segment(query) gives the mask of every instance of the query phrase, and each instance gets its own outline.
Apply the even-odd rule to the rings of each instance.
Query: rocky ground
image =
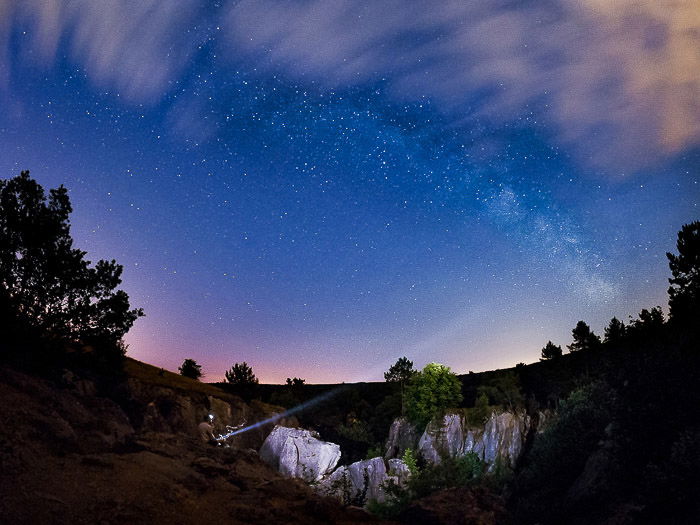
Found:
[[[60,523],[169,523],[301,523],[310,524],[378,522],[362,509],[340,506],[334,500],[320,497],[301,481],[284,478],[264,464],[254,449],[213,447],[201,443],[187,432],[155,432],[145,427],[135,428],[125,410],[111,399],[97,395],[92,384],[72,379],[63,383],[39,379],[4,367],[0,372],[0,496],[0,522],[17,524]]]
[[[127,360],[125,376],[105,389],[92,379],[66,370],[45,379],[0,365],[0,523],[17,524],[118,524],[284,523],[327,524],[386,523],[361,508],[341,505],[338,500],[317,494],[303,480],[284,477],[261,460],[258,452],[274,424],[262,424],[229,440],[229,447],[217,447],[200,442],[196,425],[212,412],[219,427],[247,425],[269,419],[279,408],[257,402],[248,403],[211,385],[199,383],[137,361]],[[500,500],[485,493],[464,488],[459,492],[442,491],[415,503],[399,517],[402,523],[429,524],[494,524],[507,522],[507,515]],[[293,428],[296,423],[292,418],[275,421]]]

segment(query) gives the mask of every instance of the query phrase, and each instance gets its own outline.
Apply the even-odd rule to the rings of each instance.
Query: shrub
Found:
[[[458,378],[447,366],[435,363],[431,363],[425,366],[423,370],[412,377],[406,390],[406,414],[409,420],[416,425],[419,429],[425,427],[430,420],[448,408],[459,406],[462,400],[461,384]]]

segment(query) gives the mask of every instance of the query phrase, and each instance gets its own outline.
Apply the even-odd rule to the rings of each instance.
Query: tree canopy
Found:
[[[542,347],[540,360],[542,361],[554,359],[562,356],[563,352],[561,346],[554,344],[549,340],[543,349]]]
[[[689,224],[683,225],[678,234],[677,245],[678,255],[667,253],[670,269],[673,277],[669,279],[670,286],[668,290],[669,297],[670,319],[674,322],[680,321],[688,326],[696,322],[700,315],[700,220]]]
[[[582,320],[577,323],[576,327],[572,330],[573,340],[572,344],[567,346],[571,352],[583,350],[589,350],[600,347],[601,342],[600,338],[590,329],[590,327]]]
[[[99,342],[118,344],[143,311],[130,308],[128,295],[124,291],[115,289],[121,284],[122,266],[113,261],[100,260],[93,266],[85,258],[86,252],[73,247],[69,217],[72,209],[66,188],[62,186],[49,190],[48,199],[42,186],[30,177],[28,171],[22,171],[20,175],[8,180],[0,180],[0,300],[3,312],[12,316],[19,322],[46,336],[88,344]]]
[[[186,358],[183,362],[183,364],[179,367],[179,371],[182,376],[197,380],[199,380],[202,375],[201,366],[193,359]]]
[[[258,380],[250,366],[245,362],[240,363],[235,363],[230,370],[225,372],[225,377],[227,382],[234,385],[240,385],[245,386],[256,385],[258,384]]]
[[[422,370],[413,375],[406,389],[406,414],[409,419],[420,428],[426,424],[434,417],[439,415],[445,409],[459,406],[462,400],[461,383],[455,374],[451,372],[450,368],[444,365],[436,363],[429,363]]]
[[[390,367],[388,371],[384,373],[384,377],[387,382],[397,382],[404,383],[408,381],[416,372],[413,367],[413,362],[404,356],[398,359],[395,364]]]
[[[619,320],[614,316],[610,321],[608,325],[604,330],[604,339],[605,343],[612,343],[621,341],[626,335],[627,328],[623,322]]]

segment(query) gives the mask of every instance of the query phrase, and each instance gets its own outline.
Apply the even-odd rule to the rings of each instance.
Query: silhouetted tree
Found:
[[[669,279],[670,286],[668,290],[669,298],[670,318],[672,322],[680,322],[687,326],[697,325],[700,314],[700,221],[696,221],[682,227],[678,234],[677,245],[678,255],[667,253],[670,269],[673,277]]]
[[[245,361],[241,363],[235,363],[229,371],[225,372],[225,377],[228,383],[235,385],[248,386],[255,385],[259,382],[252,369]]]
[[[547,341],[549,342],[542,348],[541,353],[540,361],[551,360],[562,356],[563,351],[560,345],[554,345],[551,341]]]
[[[413,362],[406,357],[402,357],[397,360],[395,364],[390,367],[388,371],[384,373],[385,380],[388,382],[397,382],[404,383],[410,379],[416,372],[413,368]]]
[[[614,316],[610,321],[608,325],[604,330],[604,343],[615,343],[621,341],[625,337],[627,328],[623,322],[619,320]]]
[[[197,380],[202,376],[201,365],[197,364],[195,360],[189,358],[184,360],[182,365],[179,367],[179,371],[182,376]]]
[[[661,307],[657,306],[650,310],[644,309],[640,312],[638,319],[631,321],[627,331],[630,334],[639,337],[652,338],[660,336],[663,331],[665,321]]]
[[[576,326],[572,331],[573,341],[571,345],[567,345],[568,349],[572,352],[583,350],[589,350],[597,348],[600,346],[601,342],[600,338],[596,335],[584,321],[579,321]]]
[[[87,253],[73,247],[69,218],[72,209],[66,188],[62,186],[50,190],[48,200],[41,185],[31,178],[28,171],[22,171],[20,175],[8,180],[0,180],[0,301],[5,312],[11,312],[15,319],[43,334],[70,341],[111,346],[123,353],[125,346],[120,342],[136,319],[144,314],[141,309],[130,309],[128,294],[115,288],[121,283],[122,266],[113,261],[100,260],[93,266],[84,257]]]
[[[293,378],[287,378],[286,381],[286,385],[291,388],[295,389],[299,389],[304,386],[305,382],[305,380],[300,378],[295,377]]]
[[[405,407],[404,392],[406,383],[418,372],[413,367],[413,362],[404,356],[398,359],[395,364],[390,367],[388,371],[384,373],[385,380],[388,382],[400,383],[401,403],[402,416],[405,411]]]
[[[406,389],[406,416],[419,428],[423,427],[432,418],[438,415],[445,409],[459,406],[462,400],[461,383],[457,377],[447,366],[435,363],[429,363],[422,371],[413,375]]]

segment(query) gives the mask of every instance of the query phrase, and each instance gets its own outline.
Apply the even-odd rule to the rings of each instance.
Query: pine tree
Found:
[[[561,346],[555,345],[549,340],[548,343],[542,348],[541,353],[540,361],[550,360],[556,358],[561,357],[563,352]]]
[[[195,360],[189,358],[184,360],[182,365],[179,367],[179,371],[182,376],[190,378],[195,380],[199,380],[202,375],[201,365],[197,364]]]
[[[625,337],[627,328],[623,322],[619,320],[614,316],[610,321],[608,325],[604,330],[604,343],[615,343],[620,341]]]
[[[573,340],[572,344],[567,346],[571,352],[594,349],[600,346],[601,342],[600,339],[590,328],[584,321],[579,321],[574,329],[572,330]]]
[[[22,171],[20,175],[8,180],[0,180],[0,311],[11,320],[4,319],[3,323],[26,326],[36,333],[56,339],[93,345],[100,351],[124,350],[122,339],[137,318],[143,315],[142,309],[130,309],[128,294],[116,289],[121,283],[122,266],[113,261],[100,260],[93,266],[85,258],[86,252],[73,247],[69,217],[72,209],[66,188],[62,186],[49,190],[48,199],[42,186],[30,177],[28,171]]]
[[[255,385],[259,382],[252,369],[245,361],[241,363],[235,363],[230,370],[225,372],[225,377],[228,383],[235,385],[248,386]]]
[[[675,323],[681,323],[687,327],[697,325],[700,314],[700,221],[696,221],[682,227],[678,234],[677,245],[678,255],[667,253],[670,269],[673,277],[669,279],[670,286],[668,290],[669,298],[670,320]]]

